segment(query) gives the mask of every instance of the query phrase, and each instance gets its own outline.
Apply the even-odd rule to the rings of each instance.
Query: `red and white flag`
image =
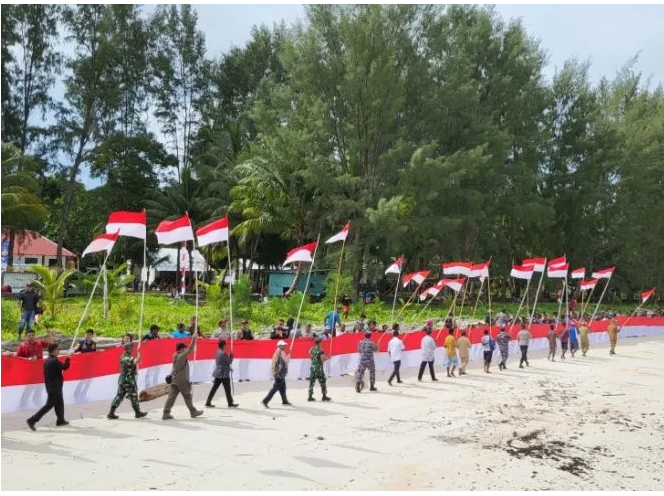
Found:
[[[119,236],[119,232],[102,234],[98,236],[87,246],[82,255],[82,258],[86,256],[86,254],[104,251],[110,253]]]
[[[166,245],[189,240],[194,240],[194,235],[189,216],[187,214],[173,221],[164,221],[160,222],[155,230],[155,232],[159,244]]]
[[[120,236],[124,236],[133,237],[141,239],[146,239],[146,227],[147,223],[145,209],[141,212],[136,212],[122,211],[112,212],[109,216],[106,227],[106,233],[112,234],[118,232]]]
[[[535,269],[534,265],[528,265],[526,266],[513,266],[510,275],[514,278],[529,280],[532,278],[533,273]]]
[[[569,268],[569,264],[565,263],[563,263],[556,265],[548,265],[547,276],[550,278],[566,278]]]
[[[537,272],[544,272],[545,268],[546,260],[545,258],[532,258],[534,259],[529,259],[523,260],[522,265],[523,266],[533,266],[534,271]]]
[[[559,257],[555,259],[550,260],[548,264],[549,266],[550,267],[560,265],[567,263],[565,254],[561,257]]]
[[[585,277],[585,267],[584,267],[573,270],[571,273],[571,278],[574,279],[584,279]]]
[[[615,267],[610,268],[597,271],[592,273],[592,277],[598,279],[605,278],[609,279],[612,275],[615,269]]]
[[[426,299],[428,296],[433,297],[437,296],[444,286],[443,287],[442,281],[440,281],[435,285],[430,287],[423,291],[420,295],[420,300],[422,301]]]
[[[489,276],[489,261],[484,263],[476,264],[472,265],[470,273],[467,277],[474,278],[480,278],[481,281]]]
[[[404,257],[400,257],[391,265],[389,266],[385,272],[385,274],[394,273],[396,274],[400,274],[402,265],[404,261]]]
[[[349,233],[350,227],[350,222],[348,222],[343,229],[343,230],[331,237],[324,243],[329,244],[335,243],[339,241],[344,241],[346,240]]]
[[[306,245],[301,246],[293,249],[287,253],[287,257],[283,265],[284,266],[288,265],[294,262],[313,262],[312,255],[317,246],[317,242],[313,242]]]
[[[201,227],[196,230],[197,244],[200,247],[214,243],[227,242],[229,238],[228,216],[223,217],[223,218]]]
[[[425,271],[421,271],[410,273],[403,277],[403,286],[405,287],[412,281],[416,282],[418,285],[423,283],[425,279],[429,276],[430,271],[426,270]]]
[[[582,280],[580,283],[580,290],[585,291],[594,289],[598,282],[598,280],[596,279],[590,279],[588,280]]]
[[[442,283],[443,287],[448,287],[455,291],[455,292],[459,292],[463,286],[466,280],[465,278],[459,278],[455,279],[443,279],[439,282]]]
[[[452,262],[448,263],[442,263],[443,275],[462,275],[469,276],[471,273],[472,263],[468,262]]]
[[[653,288],[649,290],[641,293],[641,296],[642,304],[646,302],[655,291],[656,288]]]

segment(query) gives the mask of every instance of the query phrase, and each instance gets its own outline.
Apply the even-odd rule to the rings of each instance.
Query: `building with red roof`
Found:
[[[56,256],[57,250],[57,243],[48,238],[33,231],[25,231],[16,235],[13,251],[13,268],[25,268],[33,265],[56,266],[69,265],[66,263],[58,264]],[[73,262],[78,258],[77,255],[63,247],[62,254],[63,262]],[[3,247],[7,245],[9,241],[9,231],[2,230],[2,243]]]

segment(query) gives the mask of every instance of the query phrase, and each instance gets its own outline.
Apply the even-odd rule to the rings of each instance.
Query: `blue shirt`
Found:
[[[330,329],[334,329],[336,323],[341,323],[339,314],[335,309],[335,311],[328,313],[326,317],[326,324]]]
[[[569,328],[569,338],[571,341],[575,341],[578,340],[577,337],[577,328],[574,326],[573,326]]]
[[[189,332],[188,331],[184,331],[182,332],[178,330],[175,330],[171,335],[172,338],[186,338],[190,336]]]

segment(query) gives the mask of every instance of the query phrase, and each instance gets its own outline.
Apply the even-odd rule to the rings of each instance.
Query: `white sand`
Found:
[[[332,380],[332,403],[307,403],[303,381],[290,381],[289,398],[295,406],[285,408],[276,396],[269,411],[258,403],[269,386],[265,383],[236,384],[236,399],[242,407],[232,412],[224,407],[223,390],[217,394],[217,409],[207,409],[202,418],[190,419],[180,398],[173,413],[178,420],[165,422],[160,419],[163,399],[147,404],[151,415],[136,421],[126,400],[120,409],[120,421],[105,420],[107,403],[66,408],[70,427],[55,429],[53,413],[44,418],[34,434],[25,427],[26,413],[2,415],[2,489],[139,490],[235,490],[252,489],[285,490],[308,489],[405,490],[409,489],[480,490],[664,489],[664,367],[664,338],[621,340],[616,357],[609,357],[607,347],[593,348],[589,357],[551,363],[541,356],[531,360],[531,368],[519,371],[515,357],[510,357],[509,371],[484,374],[476,363],[465,378],[447,379],[438,368],[439,383],[418,382],[410,369],[405,375],[405,383],[391,388],[386,384],[387,374],[378,373],[378,393],[354,393],[349,376]],[[201,408],[210,385],[195,388],[195,403]]]

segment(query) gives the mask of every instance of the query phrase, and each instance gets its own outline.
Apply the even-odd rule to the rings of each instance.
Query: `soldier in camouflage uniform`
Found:
[[[114,413],[126,395],[130,399],[136,418],[141,418],[146,416],[147,412],[140,411],[137,388],[136,377],[136,369],[141,360],[141,352],[139,347],[136,359],[132,355],[133,346],[131,342],[123,344],[124,352],[120,359],[120,373],[118,383],[118,390],[116,395],[112,402],[110,411],[106,418],[111,419],[116,419],[120,418]]]
[[[309,386],[309,394],[308,401],[315,401],[313,393],[315,382],[318,379],[322,392],[322,401],[329,401],[332,399],[327,396],[326,377],[323,368],[323,363],[328,360],[321,346],[322,339],[319,335],[315,339],[315,346],[311,348],[309,352],[311,357],[310,379]]]
[[[370,391],[378,391],[375,387],[375,371],[374,352],[378,350],[378,345],[371,340],[371,332],[367,331],[365,334],[365,338],[359,342],[358,348],[360,356],[358,369],[357,369],[355,378],[356,382],[356,390],[359,394],[365,386],[363,380],[365,371],[368,367],[370,375]]]

